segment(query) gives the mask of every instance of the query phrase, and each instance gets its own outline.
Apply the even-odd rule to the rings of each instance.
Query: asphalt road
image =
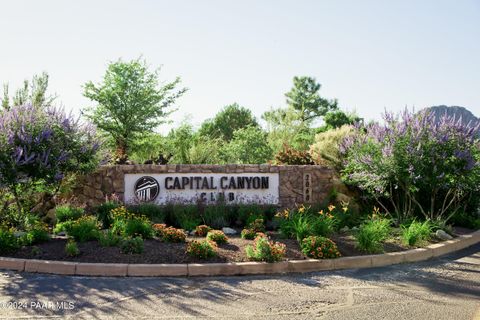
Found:
[[[0,317],[13,319],[42,317],[49,318],[117,318],[140,319],[202,318],[250,319],[418,319],[480,319],[480,244],[457,253],[421,263],[377,268],[290,275],[200,278],[108,278],[53,276],[8,272],[0,272]]]

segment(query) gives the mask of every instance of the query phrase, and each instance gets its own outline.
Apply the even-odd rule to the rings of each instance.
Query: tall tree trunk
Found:
[[[118,138],[117,137],[116,144],[116,151],[115,155],[116,157],[115,162],[119,164],[124,164],[128,160],[127,149],[127,144],[125,140],[126,139]]]

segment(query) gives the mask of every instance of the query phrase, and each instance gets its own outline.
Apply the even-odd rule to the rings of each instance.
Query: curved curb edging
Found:
[[[125,277],[130,276],[158,277],[163,276],[220,276],[266,274],[293,273],[334,270],[378,267],[404,263],[422,261],[466,248],[480,242],[480,230],[470,234],[460,236],[452,240],[430,245],[426,247],[404,251],[375,255],[356,256],[333,259],[317,260],[313,259],[285,261],[273,263],[255,262],[216,263],[196,264],[128,264],[106,263],[84,263],[0,257],[0,269],[12,270],[22,272],[44,273],[61,275]]]

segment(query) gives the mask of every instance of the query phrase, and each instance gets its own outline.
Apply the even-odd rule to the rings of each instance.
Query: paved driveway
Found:
[[[480,244],[458,253],[422,263],[367,269],[278,276],[257,276],[202,278],[112,278],[74,277],[51,276],[9,272],[0,272],[0,317],[16,319],[23,317],[100,318],[157,319],[208,317],[234,319],[250,318],[267,319],[451,319],[458,320],[480,318]]]

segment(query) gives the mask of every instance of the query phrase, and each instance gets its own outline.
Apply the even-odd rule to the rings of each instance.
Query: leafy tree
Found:
[[[180,78],[176,78],[173,82],[159,84],[159,70],[150,71],[145,61],[139,58],[128,62],[120,60],[109,64],[102,83],[96,84],[88,81],[84,87],[84,95],[99,104],[94,108],[86,109],[86,115],[97,127],[110,135],[116,145],[116,161],[122,163],[128,159],[128,152],[134,140],[143,134],[151,132],[161,124],[165,122],[165,118],[174,110],[168,110],[181,95],[185,94],[186,88],[175,89],[180,82]]]
[[[265,132],[259,128],[251,126],[234,131],[232,142],[225,146],[224,151],[225,156],[228,163],[251,164],[259,164],[268,162],[272,156],[272,150],[268,144],[267,140],[267,136]]]
[[[23,87],[15,91],[15,93],[12,99],[12,105],[10,104],[9,89],[8,84],[4,84],[3,92],[2,107],[5,110],[9,110],[12,106],[31,105],[37,108],[44,108],[49,106],[53,103],[57,96],[48,95],[47,93],[49,80],[49,76],[45,71],[40,75],[34,75],[31,81],[24,80]]]
[[[300,113],[300,121],[306,122],[325,115],[331,110],[337,110],[337,100],[328,100],[320,96],[319,92],[321,85],[316,82],[315,78],[302,76],[300,77],[295,76],[293,79],[293,86],[291,90],[285,94],[287,100],[287,104]]]
[[[155,163],[162,162],[161,158],[162,159],[168,160],[169,156],[167,153],[167,138],[158,133],[147,133],[135,140],[132,146],[131,150],[131,154],[130,158],[134,161],[138,163],[143,163],[146,161],[151,161]]]
[[[166,138],[167,142],[167,150],[172,156],[169,162],[173,163],[186,164],[190,164],[189,158],[189,154],[190,150],[193,146],[195,133],[191,124],[184,122],[178,127],[170,131]]]
[[[318,133],[323,132],[334,129],[339,128],[345,125],[352,125],[358,122],[362,122],[364,120],[353,113],[349,114],[341,110],[329,111],[323,118],[324,125],[318,128],[317,131]]]
[[[303,151],[308,150],[308,149],[314,138],[314,131],[305,123],[301,121],[299,113],[291,107],[285,108],[273,109],[264,113],[261,118],[266,121],[268,135],[267,139],[271,148],[272,148],[275,154],[282,151],[287,146],[296,150]]]
[[[227,142],[232,140],[234,131],[239,129],[248,127],[249,126],[258,127],[257,121],[250,110],[241,106],[236,103],[223,108],[215,117],[204,122],[199,131],[200,135],[214,138],[218,138]]]

